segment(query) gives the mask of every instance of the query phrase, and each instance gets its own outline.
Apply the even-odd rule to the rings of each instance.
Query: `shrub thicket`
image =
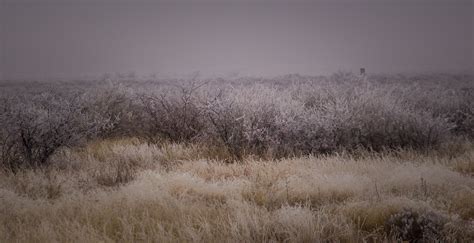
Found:
[[[247,154],[281,157],[305,154],[328,153],[343,150],[369,149],[376,151],[401,148],[422,149],[435,148],[455,137],[474,138],[474,101],[472,76],[416,76],[408,77],[396,76],[360,78],[351,74],[339,73],[328,78],[320,77],[285,76],[274,80],[256,79],[225,81],[221,79],[202,81],[194,79],[190,81],[179,80],[150,82],[144,81],[127,81],[112,83],[90,82],[74,83],[2,84],[3,89],[0,93],[0,157],[3,167],[13,171],[23,166],[38,166],[47,164],[49,157],[62,147],[75,146],[88,139],[116,136],[128,136],[143,137],[152,142],[167,140],[175,142],[190,142],[221,146],[237,159]]]

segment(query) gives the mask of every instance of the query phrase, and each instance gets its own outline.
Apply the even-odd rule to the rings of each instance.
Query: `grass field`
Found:
[[[406,239],[418,239],[467,242],[474,240],[474,147],[467,142],[454,157],[443,154],[402,151],[373,154],[362,151],[356,154],[339,154],[323,156],[308,156],[277,160],[264,160],[248,157],[237,163],[225,163],[214,159],[221,155],[206,150],[197,145],[184,145],[169,143],[158,145],[149,144],[138,139],[118,139],[92,142],[80,149],[65,149],[55,155],[49,168],[25,171],[14,174],[2,174],[0,178],[0,242],[114,242],[118,241],[173,242],[193,241],[208,242],[256,242],[287,241],[294,242],[335,241],[356,242],[366,240],[392,240],[402,236]]]

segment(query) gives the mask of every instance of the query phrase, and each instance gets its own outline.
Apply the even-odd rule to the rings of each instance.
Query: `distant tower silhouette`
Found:
[[[366,72],[366,68],[362,67],[361,69],[360,67],[360,74],[359,78],[361,82],[362,81],[363,84],[368,85],[368,81]]]

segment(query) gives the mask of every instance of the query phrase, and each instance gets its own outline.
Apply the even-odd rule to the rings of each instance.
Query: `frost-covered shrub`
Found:
[[[232,100],[228,97],[223,97],[220,93],[216,98],[211,100],[206,104],[205,113],[206,118],[209,124],[207,128],[206,139],[212,142],[221,142],[227,149],[229,153],[238,158],[241,158],[246,145],[246,141],[244,133],[244,113],[241,107],[236,104],[234,100]]]
[[[279,136],[283,131],[288,121],[288,111],[293,112],[291,105],[292,100],[283,92],[271,87],[260,86],[256,85],[255,87],[247,87],[231,88],[220,90],[214,98],[208,100],[204,109],[208,123],[207,138],[211,140],[217,140],[225,145],[229,151],[237,157],[241,157],[245,153],[249,153],[262,155],[273,149],[281,143]]]
[[[459,97],[453,108],[445,110],[445,114],[454,125],[453,132],[458,135],[462,135],[466,136],[470,138],[474,138],[474,88],[466,88],[458,91]]]
[[[398,93],[395,87],[380,86],[355,80],[354,86],[347,83],[337,84],[331,83],[302,85],[298,87],[290,87],[291,91],[287,92],[274,87],[255,85],[251,87],[236,87],[219,93],[219,95],[209,101],[204,110],[212,128],[207,137],[217,136],[232,152],[237,154],[243,151],[259,154],[270,152],[277,157],[301,154],[328,153],[343,149],[350,150],[360,148],[375,150],[406,148],[425,149],[435,147],[448,139],[453,125],[446,116],[436,116],[427,109],[419,109]]]
[[[409,209],[405,209],[397,214],[392,215],[386,223],[386,230],[388,234],[392,235],[399,240],[414,242],[434,242],[439,241],[442,234],[443,228],[447,221],[444,217],[433,212],[419,212]]]
[[[451,126],[444,117],[435,117],[427,111],[417,109],[411,105],[406,103],[387,87],[379,87],[369,84],[359,86],[337,85],[321,88],[315,92],[314,99],[307,95],[303,101],[307,110],[307,115],[313,117],[311,120],[320,120],[315,125],[319,127],[320,134],[324,134],[326,147],[333,148],[353,149],[359,147],[377,150],[388,148],[401,148],[405,147],[416,148],[427,148],[438,145],[445,139]]]
[[[103,133],[99,135],[103,137],[114,136],[135,136],[137,125],[139,108],[134,99],[134,93],[123,85],[118,83],[109,82],[104,84],[100,84],[94,89],[86,93],[84,98],[86,103],[84,109],[87,109],[87,112],[97,113],[101,118],[109,120],[109,126],[107,131],[103,131]]]
[[[53,95],[49,93],[42,93],[44,94],[27,97],[10,98],[8,102],[3,109],[0,129],[2,154],[1,160],[3,168],[10,171],[15,171],[21,167],[37,167],[46,165],[50,156],[62,147],[76,145],[88,138],[93,137],[105,131],[109,128],[111,123],[109,119],[103,117],[94,110],[88,109],[87,102],[82,95],[76,94],[69,94],[65,96]]]
[[[450,86],[446,87],[438,85],[406,85],[399,88],[401,98],[405,103],[412,104],[416,109],[431,113],[433,116],[446,118],[453,125],[450,130],[453,134],[463,136],[470,138],[474,138],[474,88],[472,85],[463,85],[454,83]]]
[[[368,84],[351,86],[346,84],[328,84],[322,85],[318,84],[296,89],[293,94],[294,98],[292,108],[293,113],[281,113],[277,120],[277,129],[273,129],[275,151],[278,151],[280,155],[326,153],[342,149],[350,150],[360,148],[370,149],[379,151],[384,149],[397,148],[408,148],[423,149],[437,146],[448,138],[451,125],[448,120],[443,117],[436,117],[428,111],[418,110],[410,104],[404,103],[405,99],[400,99],[390,89],[374,86]]]
[[[358,146],[371,149],[378,151],[384,148],[416,148],[423,149],[439,145],[446,137],[450,126],[445,119],[438,117],[434,117],[429,112],[417,110],[409,105],[405,104],[391,94],[379,89],[373,90],[357,90],[338,100],[334,104],[344,107],[339,109],[328,109],[335,111],[332,123],[335,124],[335,134],[337,146],[341,146],[345,148],[354,148]]]
[[[71,146],[82,140],[95,137],[146,137],[152,142],[166,140],[177,142],[196,142],[208,147],[224,148],[237,159],[247,154],[281,157],[310,154],[329,153],[341,150],[368,149],[377,151],[402,148],[425,149],[434,148],[456,136],[474,138],[474,97],[472,76],[453,77],[447,76],[386,76],[360,77],[344,71],[328,77],[310,77],[298,75],[287,75],[272,79],[264,78],[217,79],[204,81],[175,79],[152,81],[89,82],[25,83],[3,83],[0,92],[0,141],[3,164],[21,164],[34,154],[44,159],[30,159],[44,163],[52,149],[39,149],[41,142],[30,142],[20,136],[47,140],[52,139],[60,143],[51,147]],[[25,149],[20,146],[31,147],[30,143],[34,144],[35,149]],[[18,93],[21,97],[13,98]]]
[[[204,127],[202,109],[200,109],[200,102],[197,93],[198,89],[203,86],[192,82],[185,85],[178,86],[152,93],[148,93],[140,95],[140,100],[144,114],[142,118],[146,119],[138,122],[145,126],[145,135],[152,140],[160,137],[177,142],[188,142],[193,140],[199,136]]]
[[[276,156],[284,156],[306,154],[325,153],[333,151],[336,149],[333,137],[333,125],[327,122],[326,117],[320,116],[318,112],[304,111],[292,117],[286,117],[285,123],[280,123],[278,128],[275,132],[278,137],[274,145],[274,149]]]

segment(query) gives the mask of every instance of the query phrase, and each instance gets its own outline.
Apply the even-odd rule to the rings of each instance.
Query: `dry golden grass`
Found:
[[[424,154],[407,151],[383,154],[361,153],[357,156],[340,155],[272,160],[245,159],[241,162],[231,163],[223,162],[226,152],[210,150],[196,145],[171,144],[153,145],[134,138],[93,142],[83,148],[63,150],[52,158],[53,165],[47,169],[0,175],[0,242],[133,242],[137,241],[154,242],[269,242],[280,241],[299,242],[330,241],[357,242],[365,240],[383,241],[393,239],[393,235],[387,231],[387,223],[392,216],[407,209],[423,214],[429,212],[442,219],[443,227],[439,234],[442,241],[470,242],[474,240],[474,180],[471,168],[474,152],[472,144],[456,156],[444,156],[436,153]]]

